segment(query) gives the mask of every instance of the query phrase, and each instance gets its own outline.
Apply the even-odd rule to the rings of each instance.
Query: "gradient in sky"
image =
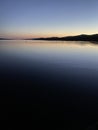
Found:
[[[98,0],[0,0],[0,37],[19,38],[39,37],[56,36],[79,35],[77,34],[89,34],[98,33]]]

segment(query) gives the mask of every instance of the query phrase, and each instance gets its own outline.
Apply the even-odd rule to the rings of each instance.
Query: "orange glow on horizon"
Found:
[[[16,39],[20,39],[33,38],[46,37],[62,37],[72,35],[76,35],[74,34],[66,34],[68,33],[62,34],[64,33],[53,34],[51,33],[52,34],[48,33],[44,34],[46,33],[34,34],[30,34],[32,33],[26,34],[18,34],[12,33],[14,34],[9,33],[11,34],[0,34],[0,37],[9,38]]]
[[[0,34],[0,37],[6,38],[17,39],[24,39],[33,38],[46,37],[60,37],[69,36],[73,36],[83,34],[90,34],[88,35],[93,34],[95,33],[81,33],[77,32],[79,33],[36,33],[38,34],[30,33],[23,33],[25,34],[21,33],[10,33],[6,34],[8,33],[4,34],[6,33]]]

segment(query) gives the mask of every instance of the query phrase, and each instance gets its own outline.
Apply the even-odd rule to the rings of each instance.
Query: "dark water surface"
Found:
[[[65,121],[64,126],[60,126],[60,128],[66,129],[85,129],[89,126],[95,124],[98,120],[98,48],[97,44],[93,44],[89,42],[63,42],[35,41],[0,41],[0,95],[1,115],[2,113],[1,120],[8,120],[11,122],[17,119],[17,121],[21,123],[23,121],[27,122],[28,120],[33,126],[33,120],[37,120],[41,121],[43,120],[50,121]]]

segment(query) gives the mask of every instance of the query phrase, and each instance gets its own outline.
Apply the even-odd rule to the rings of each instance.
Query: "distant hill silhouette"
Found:
[[[0,40],[11,40],[13,39],[5,38],[0,38]]]
[[[74,36],[60,37],[54,37],[42,38],[38,38],[28,39],[31,40],[47,40],[54,41],[52,40],[56,41],[55,40],[59,41],[57,40],[62,41],[98,41],[98,34],[89,35],[83,34],[81,35]]]
[[[58,37],[52,37],[42,38],[44,37],[38,38],[33,38],[23,39],[24,40],[42,40],[55,41],[87,41],[98,42],[98,34],[89,35],[83,34],[75,36]],[[1,36],[0,40],[12,40],[14,39],[2,38]],[[22,40],[22,39],[21,39],[21,40]]]

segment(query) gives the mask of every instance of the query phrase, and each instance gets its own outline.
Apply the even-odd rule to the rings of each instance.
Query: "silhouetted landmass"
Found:
[[[81,35],[74,36],[60,37],[54,37],[42,38],[38,38],[28,39],[31,40],[45,40],[56,41],[54,40],[61,41],[98,41],[98,34],[88,35],[83,34]]]
[[[43,37],[39,38],[33,38],[23,39],[24,40],[42,40],[55,41],[87,41],[98,42],[98,34],[89,35],[83,34],[81,35],[73,36],[59,37],[53,37],[41,38]],[[15,39],[4,38],[0,38],[0,40],[13,40]],[[98,43],[97,42],[97,44],[98,44]],[[21,40],[22,40],[22,39],[21,39]]]

